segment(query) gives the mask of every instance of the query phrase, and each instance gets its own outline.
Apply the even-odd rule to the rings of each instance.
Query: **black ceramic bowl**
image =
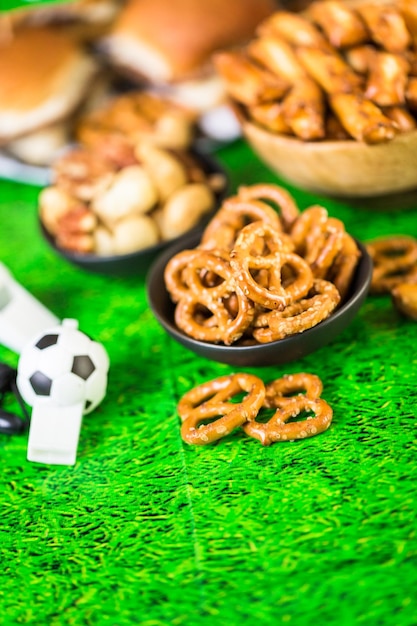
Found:
[[[177,341],[190,350],[205,358],[239,367],[248,366],[264,366],[285,364],[303,357],[332,342],[350,323],[354,319],[367,295],[372,275],[372,261],[363,244],[357,242],[362,254],[355,274],[350,293],[344,304],[331,316],[311,329],[275,342],[250,346],[229,346],[198,341],[184,334],[176,325],[174,319],[175,308],[165,287],[164,278],[164,271],[169,259],[181,250],[195,248],[200,238],[194,234],[167,249],[153,264],[147,276],[147,292],[149,304],[156,318],[166,331]]]
[[[216,200],[214,210],[206,214],[198,224],[183,235],[169,241],[162,241],[153,246],[126,254],[105,256],[88,253],[79,253],[63,249],[57,245],[53,237],[45,228],[39,219],[39,225],[41,233],[46,241],[56,253],[67,261],[88,271],[107,275],[122,276],[146,274],[151,264],[164,250],[172,245],[182,245],[182,240],[188,236],[201,234],[210,219],[228,193],[229,182],[225,171],[216,160],[204,154],[193,152],[194,156],[207,174],[211,175],[220,174],[224,179],[224,186],[216,194]]]

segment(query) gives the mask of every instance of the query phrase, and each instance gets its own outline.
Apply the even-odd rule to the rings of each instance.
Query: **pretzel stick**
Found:
[[[407,60],[401,55],[377,51],[374,55],[368,78],[364,95],[371,100],[380,106],[390,106],[405,104],[405,92],[408,80],[408,74],[410,66]]]
[[[313,80],[307,78],[296,83],[282,101],[282,111],[284,119],[295,135],[304,140],[309,140],[322,139],[325,135],[325,108],[324,95],[321,89]]]
[[[293,134],[292,130],[285,120],[282,108],[282,102],[269,102],[265,103],[257,104],[247,107],[248,116],[257,124],[274,133],[281,134]]]
[[[329,44],[325,38],[316,27],[306,18],[299,14],[292,13],[287,11],[277,11],[258,26],[258,33],[260,36],[275,35],[281,37],[289,43],[296,46],[301,46],[316,47],[324,49],[329,49]]]
[[[296,50],[297,57],[310,76],[329,94],[338,93],[350,93],[356,91],[361,88],[362,82],[362,78],[355,73],[351,68],[336,51],[328,50],[322,50],[318,48],[302,47],[297,47]]]
[[[371,144],[381,143],[393,139],[396,133],[396,127],[392,120],[386,117],[378,107],[369,100],[358,94],[339,93],[329,96],[330,105],[334,112],[340,120],[343,126],[354,139]]]
[[[365,43],[369,38],[369,33],[363,21],[358,13],[341,2],[333,1],[321,1],[314,2],[308,7],[306,12],[307,16],[321,28],[332,45],[337,48],[349,47]]]
[[[402,52],[406,50],[411,43],[411,36],[406,26],[404,19],[399,11],[395,6],[385,5],[381,8],[377,3],[373,4],[358,5],[357,10],[363,19],[371,34],[373,41],[389,52]]]
[[[220,75],[224,81],[231,96],[241,103],[249,106],[265,102],[277,100],[281,99],[288,89],[290,85],[282,79],[259,67],[252,61],[243,54],[239,52],[218,52],[213,58],[216,67]]]
[[[297,59],[292,46],[282,38],[277,35],[265,35],[249,43],[248,48],[248,54],[272,72],[292,84],[306,77],[306,73],[304,69]]]

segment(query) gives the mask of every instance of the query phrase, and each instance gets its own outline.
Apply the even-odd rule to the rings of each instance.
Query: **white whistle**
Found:
[[[85,334],[78,330],[78,321],[73,319],[64,319],[62,324],[45,330],[37,336],[22,350],[17,369],[17,387],[24,401],[32,407],[27,454],[27,460],[47,464],[73,465],[76,461],[78,445],[83,415],[89,413],[99,405],[106,393],[109,358],[103,345],[93,340]]]
[[[59,319],[54,315],[22,286],[16,281],[6,266],[0,262],[0,344],[1,344],[19,354],[25,345],[38,333],[47,328],[59,323]]]

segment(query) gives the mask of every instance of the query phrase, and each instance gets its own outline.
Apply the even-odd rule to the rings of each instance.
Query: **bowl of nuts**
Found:
[[[171,246],[154,262],[147,276],[147,290],[149,304],[156,318],[169,335],[188,349],[207,358],[237,366],[261,366],[282,364],[299,359],[333,341],[352,321],[366,298],[372,277],[372,261],[364,245],[347,233],[342,222],[329,216],[325,207],[315,205],[300,212],[289,192],[276,185],[259,184],[238,189],[237,195],[226,199],[200,235],[194,234]]]
[[[168,245],[179,240],[185,235],[202,229],[223,198],[227,187],[227,177],[220,165],[210,157],[191,150],[169,149],[139,141],[134,148],[124,145],[123,159],[111,159],[84,145],[72,147],[53,164],[53,183],[41,191],[39,197],[39,218],[41,231],[45,239],[55,252],[70,262],[89,271],[111,275],[126,275],[146,272],[153,259]]]
[[[316,0],[302,14],[282,10],[276,12],[258,27],[256,35],[243,49],[218,53],[215,57],[216,67],[223,79],[246,139],[258,156],[276,173],[293,184],[311,191],[341,197],[378,197],[412,191],[417,188],[417,59],[415,48],[417,37],[417,11],[412,3],[402,0],[369,4],[360,0],[348,2],[331,2]]]

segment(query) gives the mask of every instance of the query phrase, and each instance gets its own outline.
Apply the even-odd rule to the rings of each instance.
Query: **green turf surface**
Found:
[[[324,382],[323,397],[334,407],[332,428],[316,438],[264,447],[239,431],[209,447],[191,447],[181,442],[175,406],[180,396],[196,384],[235,370],[194,355],[168,337],[155,320],[146,303],[144,277],[118,279],[85,273],[55,256],[39,236],[36,219],[37,188],[0,181],[0,258],[32,293],[60,317],[77,317],[81,329],[106,345],[111,361],[108,394],[100,408],[84,418],[76,467],[54,467],[26,462],[27,437],[0,437],[1,464],[0,579],[0,624],[54,626],[274,625],[416,626],[417,622],[416,455],[416,324],[397,315],[388,297],[368,297],[357,318],[332,345],[287,366],[245,369],[268,381],[287,373],[306,371],[318,374]],[[332,215],[343,220],[351,234],[363,241],[388,232],[417,234],[417,210],[381,211],[304,193],[287,185],[302,209],[316,202],[324,204]],[[279,181],[239,142],[219,152],[219,158],[230,171],[232,186],[260,181]],[[1,348],[0,359],[15,366],[18,356]]]

